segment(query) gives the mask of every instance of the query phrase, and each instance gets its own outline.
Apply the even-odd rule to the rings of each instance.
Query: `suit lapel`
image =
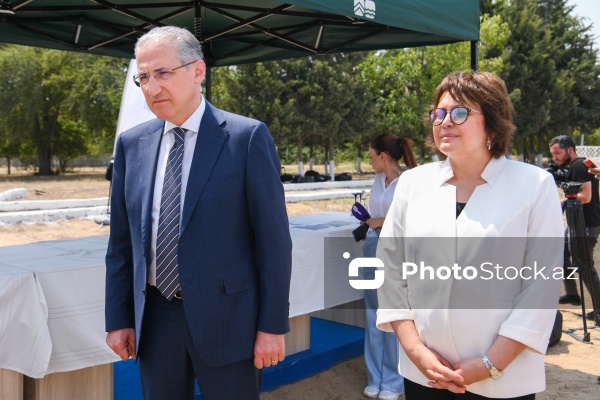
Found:
[[[154,190],[154,183],[156,175],[156,169],[160,145],[164,128],[164,121],[159,120],[148,126],[148,134],[139,138],[138,143],[138,150],[139,158],[138,171],[140,178],[140,200],[142,203],[142,237],[145,254],[149,255],[150,251],[152,228],[151,219]]]
[[[189,175],[186,191],[186,195],[181,223],[181,228],[180,232],[183,232],[203,192],[228,136],[227,132],[222,126],[226,122],[220,112],[207,102],[205,111],[201,121]]]

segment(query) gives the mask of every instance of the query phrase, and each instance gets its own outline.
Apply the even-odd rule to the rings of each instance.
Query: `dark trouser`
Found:
[[[254,367],[252,359],[221,367],[209,367],[203,361],[193,345],[183,307],[183,301],[176,299],[169,301],[154,287],[148,287],[142,333],[139,349],[140,378],[144,400],[192,400],[194,396],[194,377],[198,382],[203,400],[258,400],[262,376],[262,372]]]
[[[587,273],[582,273],[581,277],[587,289],[590,294],[593,288],[596,302],[593,306],[596,313],[600,312],[600,284],[600,280],[597,272],[594,266],[594,261],[593,256],[595,247],[598,243],[598,239],[600,235],[600,227],[594,227],[590,228],[587,228],[588,239],[588,246],[590,250],[591,258],[589,261],[589,266],[591,278],[591,282],[589,281]],[[569,235],[567,230],[565,237],[564,258],[564,268],[565,278],[571,277],[573,270],[579,272],[577,267],[572,266],[571,255],[569,245]],[[572,296],[577,296],[578,279],[564,279],[564,285],[566,294]]]
[[[405,392],[406,400],[479,400],[494,399],[467,392],[464,394],[455,394],[446,390],[437,389],[420,385],[405,378]],[[503,400],[535,400],[535,394],[528,395],[512,398],[504,398]]]

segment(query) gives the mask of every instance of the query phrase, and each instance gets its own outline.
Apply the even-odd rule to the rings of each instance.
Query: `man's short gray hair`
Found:
[[[174,48],[178,54],[179,60],[182,64],[199,60],[203,60],[203,54],[201,44],[193,34],[187,30],[183,28],[172,26],[164,26],[154,28],[139,38],[135,46],[135,53],[136,59],[140,49],[150,43],[159,46],[169,46]]]

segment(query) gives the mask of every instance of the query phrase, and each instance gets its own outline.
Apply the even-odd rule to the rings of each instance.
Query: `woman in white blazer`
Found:
[[[537,167],[510,160],[505,157],[514,130],[512,105],[503,81],[492,73],[468,71],[449,75],[435,90],[433,108],[429,115],[433,128],[429,141],[446,160],[411,169],[401,176],[380,236],[376,255],[384,262],[385,282],[378,292],[377,326],[383,330],[395,332],[400,341],[400,372],[405,377],[406,400],[451,399],[499,399],[535,399],[535,393],[545,390],[544,358],[558,303],[562,263],[563,222],[557,190],[550,175]]]

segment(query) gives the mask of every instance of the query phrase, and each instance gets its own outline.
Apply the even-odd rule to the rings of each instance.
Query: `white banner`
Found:
[[[116,138],[121,133],[141,123],[157,117],[149,109],[143,95],[142,89],[135,84],[132,77],[137,73],[137,67],[136,60],[132,59],[129,66],[122,98],[116,132]]]

